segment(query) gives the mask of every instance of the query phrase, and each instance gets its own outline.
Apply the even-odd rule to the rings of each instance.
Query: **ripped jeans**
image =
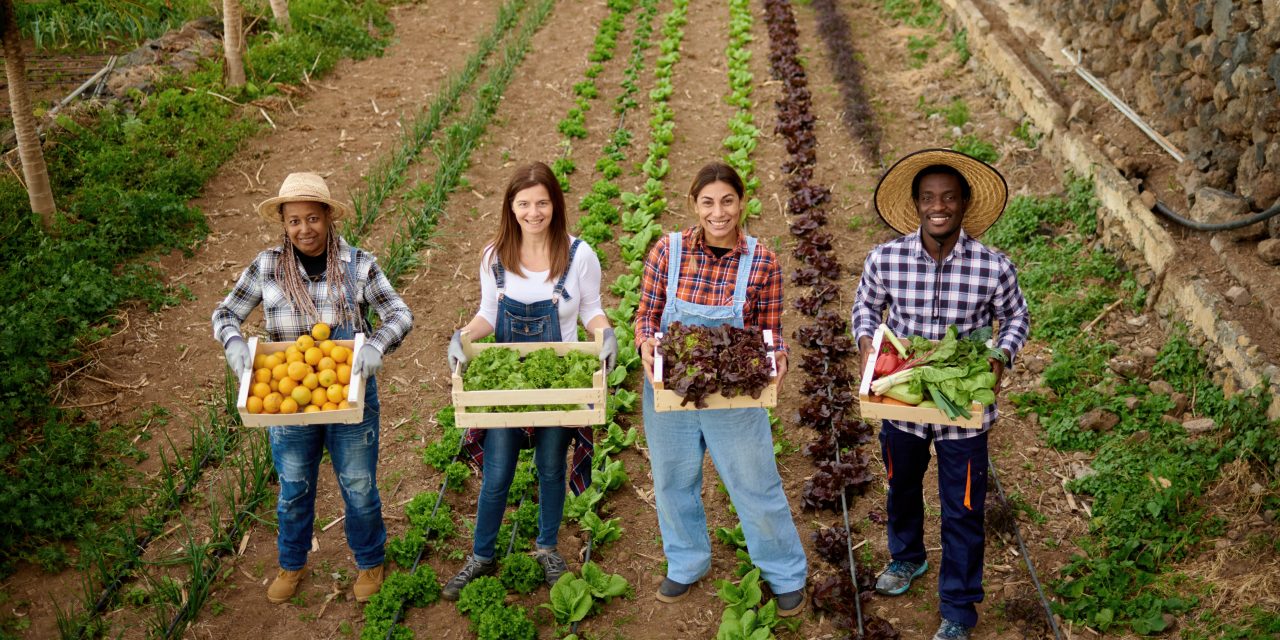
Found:
[[[358,424],[333,424],[275,427],[269,429],[274,465],[280,484],[277,508],[279,566],[286,570],[297,570],[305,566],[313,537],[317,483],[323,450],[328,449],[345,507],[344,527],[348,544],[360,569],[372,568],[384,563],[386,535],[377,483],[376,467],[379,448],[379,404],[375,379],[370,379],[366,388],[366,407],[363,421]]]

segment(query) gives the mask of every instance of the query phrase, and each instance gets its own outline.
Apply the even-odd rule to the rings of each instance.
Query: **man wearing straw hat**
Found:
[[[887,309],[886,325],[898,335],[941,339],[952,324],[962,337],[1000,321],[995,343],[1010,363],[1028,338],[1029,316],[1014,267],[1007,257],[985,246],[976,239],[998,220],[1007,200],[1007,185],[995,168],[962,153],[944,149],[926,149],[903,157],[883,176],[874,196],[877,212],[888,225],[904,235],[874,248],[867,257],[853,308],[852,323],[865,369],[871,354],[872,336]],[[937,452],[941,517],[942,558],[938,585],[942,622],[933,640],[967,640],[978,619],[975,604],[983,599],[984,511],[988,463],[988,432],[998,415],[994,405],[987,407],[981,429],[883,420],[880,439],[889,486],[887,501],[890,565],[877,577],[876,592],[891,596],[902,595],[928,568],[924,541],[923,478],[930,459],[930,441]],[[1005,363],[991,360],[998,386]]]

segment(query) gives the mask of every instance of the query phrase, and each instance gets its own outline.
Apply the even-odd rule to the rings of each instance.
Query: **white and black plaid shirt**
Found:
[[[1015,267],[1006,256],[983,245],[962,231],[954,249],[939,265],[924,249],[919,231],[875,247],[867,257],[852,312],[852,324],[855,340],[872,336],[887,306],[886,325],[899,336],[915,335],[934,340],[942,338],[950,325],[955,325],[962,337],[997,320],[1000,326],[995,345],[1015,357],[1026,341],[1029,333],[1028,308],[1019,286]],[[960,439],[977,436],[988,431],[998,415],[997,406],[991,405],[985,410],[982,430],[934,424],[921,424],[887,420],[883,423],[924,438],[931,431],[936,439]]]
[[[226,299],[215,308],[212,318],[214,336],[223,346],[231,337],[241,335],[240,326],[256,306],[262,303],[268,339],[273,342],[296,340],[301,334],[310,330],[311,322],[290,304],[276,277],[277,266],[283,254],[281,246],[276,246],[261,252],[245,270]],[[354,299],[359,310],[361,330],[368,336],[367,342],[386,354],[395,349],[412,328],[412,312],[392,287],[371,254],[358,249],[355,253],[355,285]],[[305,271],[300,261],[298,267],[322,321],[332,325],[336,324],[336,314],[329,297],[326,275],[315,280],[305,277]],[[365,326],[365,311],[371,304],[382,322],[376,331],[369,337],[369,327]],[[352,251],[344,239],[339,239],[343,270],[352,270]]]

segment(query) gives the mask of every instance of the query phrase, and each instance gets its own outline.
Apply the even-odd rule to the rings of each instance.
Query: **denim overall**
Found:
[[[806,560],[774,459],[771,430],[765,408],[655,412],[652,385],[646,380],[644,391],[643,420],[649,449],[663,550],[668,563],[667,578],[688,585],[702,578],[710,568],[712,555],[704,506],[701,498],[704,454],[709,452],[713,463],[727,489],[741,521],[752,561],[757,565],[775,593],[786,593],[804,588],[807,573]],[[681,232],[670,233],[666,302],[661,321],[663,330],[674,321],[701,326],[744,326],[744,306],[758,239],[747,236],[746,255],[740,258],[731,306],[695,304],[676,298],[682,254]]]
[[[528,445],[529,438],[524,427],[480,429],[483,439],[482,484],[478,500],[473,555],[481,560],[495,557],[496,540],[521,449]],[[541,427],[532,430],[539,489],[539,531],[536,545],[541,548],[556,548],[566,494],[566,453],[575,429],[562,427]],[[570,271],[568,267],[556,283],[551,299],[530,303],[519,302],[505,295],[505,269],[496,257],[493,268],[498,294],[498,308],[495,335],[496,342],[562,342],[558,307],[560,300],[572,299],[564,287]],[[571,245],[567,264],[571,267],[581,240],[575,240]]]
[[[280,484],[277,508],[279,566],[286,570],[297,570],[305,566],[312,543],[318,473],[324,448],[329,451],[345,507],[344,530],[359,569],[369,569],[384,563],[386,534],[377,482],[376,469],[379,447],[379,428],[380,406],[375,377],[366,381],[364,418],[360,424],[326,424],[270,427],[269,434],[274,464]],[[356,285],[356,249],[352,246],[345,290],[348,307],[358,316],[354,293]],[[333,328],[331,339],[350,340],[356,332],[353,320]]]

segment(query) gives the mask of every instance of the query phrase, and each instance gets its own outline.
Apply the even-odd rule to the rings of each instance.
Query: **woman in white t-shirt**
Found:
[[[473,341],[496,333],[496,342],[555,342],[576,340],[579,318],[591,334],[596,329],[604,330],[604,347],[600,356],[609,371],[616,363],[617,341],[602,308],[600,294],[601,266],[592,247],[568,234],[563,192],[549,166],[539,162],[519,168],[507,184],[497,236],[482,252],[480,274],[482,298],[478,314],[464,327],[454,333],[447,353],[451,372],[466,361],[460,338],[464,330]],[[556,549],[566,489],[566,451],[572,441],[574,448],[571,487],[577,495],[590,485],[592,427],[577,428],[558,427],[481,429],[467,431],[462,449],[482,471],[482,486],[478,500],[473,552],[462,568],[444,587],[442,597],[454,601],[470,580],[497,571],[496,542],[520,448],[534,447],[539,485],[539,531],[535,556],[543,567],[546,582],[552,586],[568,568]]]

